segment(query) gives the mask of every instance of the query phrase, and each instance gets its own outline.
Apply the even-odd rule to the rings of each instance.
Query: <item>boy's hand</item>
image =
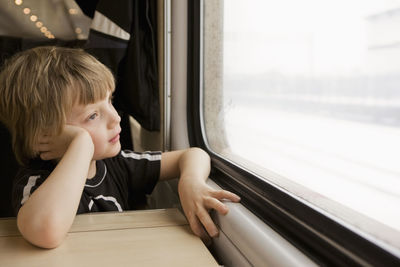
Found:
[[[209,215],[209,211],[213,209],[224,215],[228,213],[228,207],[220,201],[224,199],[230,200],[234,202],[240,202],[240,197],[233,193],[225,190],[215,190],[206,184],[205,181],[200,181],[196,179],[192,179],[189,177],[181,177],[179,183],[179,194],[182,206],[183,209],[193,232],[202,239],[205,244],[209,245],[211,242],[210,236],[214,237],[218,236],[218,230],[216,226]]]
[[[83,136],[86,135],[88,142],[93,142],[88,132],[84,129],[80,127],[71,125],[65,125],[63,129],[61,135],[53,136],[46,134],[41,135],[38,140],[38,144],[36,145],[35,150],[39,152],[40,158],[44,160],[49,160],[58,159],[62,158],[64,154],[67,150],[72,141],[79,136]]]

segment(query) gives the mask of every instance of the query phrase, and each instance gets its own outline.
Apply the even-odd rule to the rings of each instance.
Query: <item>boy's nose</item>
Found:
[[[120,123],[121,119],[121,118],[115,109],[113,109],[110,115],[109,123],[108,123],[110,128],[116,127],[115,126],[115,125]]]
[[[113,119],[115,124],[119,124],[121,120],[121,118],[117,112],[115,112],[115,116],[114,114]]]

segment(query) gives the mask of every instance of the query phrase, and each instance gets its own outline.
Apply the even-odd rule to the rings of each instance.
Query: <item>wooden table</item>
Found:
[[[15,218],[8,218],[0,219],[0,266],[97,266],[117,267],[122,266],[219,266],[199,238],[193,235],[185,218],[178,209],[162,209],[158,210],[130,211],[119,213],[112,212],[77,215],[75,220],[66,238],[60,246],[54,249],[43,249],[36,247],[25,241],[18,231]]]

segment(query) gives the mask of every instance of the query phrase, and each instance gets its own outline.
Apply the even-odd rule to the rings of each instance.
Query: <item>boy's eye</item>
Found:
[[[88,120],[93,120],[97,117],[97,113],[94,113],[88,117]]]

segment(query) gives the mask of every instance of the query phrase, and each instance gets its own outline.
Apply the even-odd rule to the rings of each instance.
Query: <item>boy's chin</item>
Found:
[[[121,145],[119,141],[115,144],[114,145],[114,146],[111,152],[111,155],[108,157],[113,157],[118,155],[119,154],[121,149]]]
[[[108,158],[111,158],[116,156],[120,153],[121,147],[121,146],[120,142],[113,144],[112,148],[108,149],[108,151],[107,151],[101,155],[97,155],[92,159],[96,160],[100,160]]]

